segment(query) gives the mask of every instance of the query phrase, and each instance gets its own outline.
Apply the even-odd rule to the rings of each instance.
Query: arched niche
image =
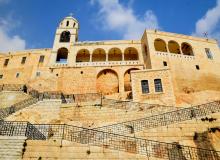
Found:
[[[92,62],[106,61],[106,54],[104,49],[98,48],[99,49],[95,49],[92,54]]]
[[[138,53],[137,49],[136,49],[132,47],[129,47],[125,49],[124,56],[124,60],[127,61],[138,60],[139,58],[138,57]]]
[[[122,61],[122,53],[120,49],[118,48],[113,48],[109,50],[108,57],[108,61]]]
[[[90,54],[88,50],[86,49],[82,49],[78,51],[76,57],[76,62],[89,62],[90,60]]]

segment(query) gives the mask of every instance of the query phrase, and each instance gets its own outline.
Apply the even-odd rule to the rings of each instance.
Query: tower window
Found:
[[[69,42],[70,40],[71,35],[69,31],[63,31],[61,34],[60,38],[60,42]]]
[[[163,89],[161,79],[155,79],[154,82],[155,88],[155,92],[163,92]]]
[[[26,57],[22,57],[21,64],[25,64],[26,61]]]
[[[16,73],[16,78],[19,78],[20,74],[21,73]]]
[[[166,66],[167,66],[167,62],[165,61],[163,61],[163,65]]]
[[[43,63],[44,61],[44,55],[41,55],[39,59],[39,63]]]
[[[200,69],[199,65],[196,65],[196,69],[199,70],[200,70]]]
[[[66,24],[66,26],[69,26],[69,21],[67,21]]]
[[[9,62],[9,59],[5,59],[4,64],[5,68],[8,64]]]
[[[213,58],[213,56],[209,48],[205,48],[205,53],[206,51],[207,58],[212,60]]]
[[[0,79],[4,78],[3,77],[3,74],[0,74]]]
[[[149,93],[149,87],[148,80],[143,80],[141,81],[142,93],[144,94]]]

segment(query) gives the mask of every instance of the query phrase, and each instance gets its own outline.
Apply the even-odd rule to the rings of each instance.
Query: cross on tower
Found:
[[[205,32],[203,33],[204,37],[208,38],[208,34],[209,33]]]

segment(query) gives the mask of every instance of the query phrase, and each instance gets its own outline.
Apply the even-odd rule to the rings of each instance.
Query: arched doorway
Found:
[[[86,49],[80,49],[82,50],[78,51],[76,58],[76,62],[89,62],[90,60],[90,54],[88,50]]]
[[[106,54],[104,49],[98,48],[99,49],[95,49],[93,52],[92,57],[92,62],[106,61]]]
[[[117,73],[113,70],[109,69],[105,69],[105,70],[100,71],[97,76],[96,82],[96,86],[97,92],[102,93],[106,95],[114,93],[118,93],[119,91],[119,82]]]
[[[68,53],[68,49],[64,48],[60,48],[57,53],[57,55],[56,62],[59,63],[67,63]]]
[[[138,53],[137,49],[136,49],[132,47],[128,47],[130,48],[126,48],[124,54],[124,60],[127,61],[138,60]]]
[[[132,68],[130,69],[129,69],[125,72],[124,77],[124,91],[131,91],[131,77],[130,72],[133,70],[140,70],[137,68]]]
[[[108,57],[108,61],[122,61],[122,53],[120,49],[118,48],[113,48],[109,50]]]
[[[186,55],[193,56],[194,54],[193,55],[193,50],[191,45],[185,42],[181,44],[181,49],[183,54]]]
[[[166,42],[164,40],[160,39],[156,39],[154,42],[154,46],[156,51],[163,52],[167,52]]]
[[[180,47],[178,43],[174,41],[169,41],[168,44],[169,52],[172,53],[177,54],[181,54],[180,49]]]

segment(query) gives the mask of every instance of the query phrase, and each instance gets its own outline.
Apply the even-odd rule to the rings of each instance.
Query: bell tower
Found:
[[[68,55],[70,51],[70,46],[76,42],[78,41],[78,36],[79,24],[77,20],[70,15],[70,16],[65,17],[59,24],[58,28],[56,30],[55,38],[54,40],[51,58],[50,61],[50,65],[59,64],[68,64]]]

